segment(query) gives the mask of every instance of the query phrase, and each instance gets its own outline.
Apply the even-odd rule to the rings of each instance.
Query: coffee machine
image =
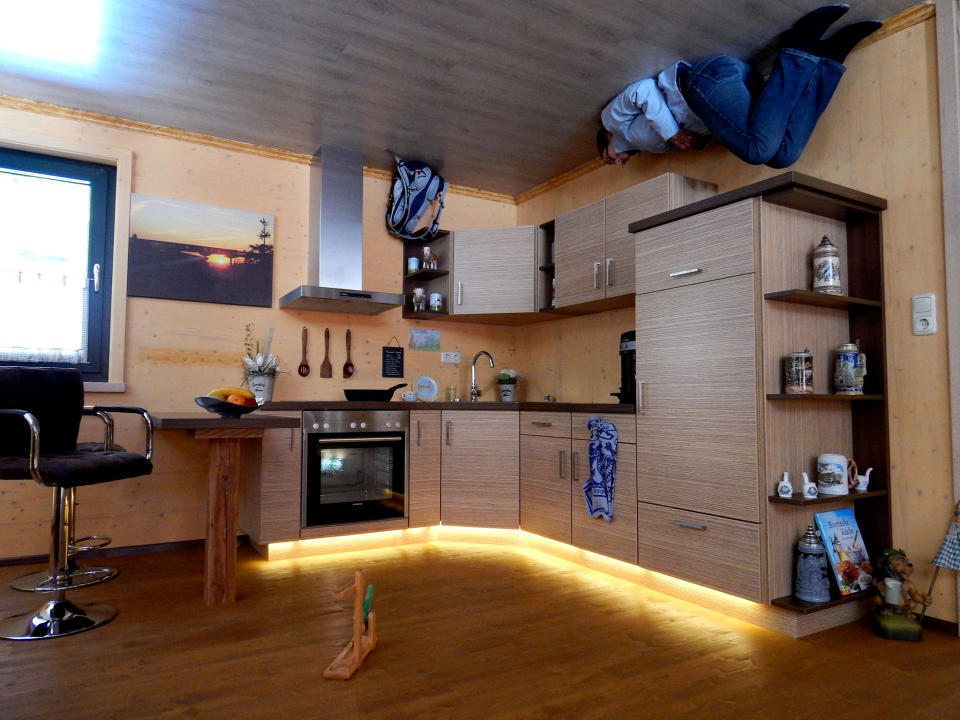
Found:
[[[636,334],[634,329],[621,334],[619,347],[620,365],[620,391],[610,394],[618,399],[620,404],[635,404],[636,400]]]

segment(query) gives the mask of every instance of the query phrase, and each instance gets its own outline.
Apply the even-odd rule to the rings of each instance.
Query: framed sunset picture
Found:
[[[273,216],[257,212],[218,207],[183,201],[133,194],[131,198],[130,232],[128,258],[128,296],[268,307],[272,305],[273,252]]]

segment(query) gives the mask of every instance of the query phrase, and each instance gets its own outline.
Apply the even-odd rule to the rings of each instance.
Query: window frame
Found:
[[[116,180],[116,166],[5,147],[0,147],[0,167],[86,181],[90,189],[90,217],[88,230],[86,279],[90,282],[94,275],[94,266],[100,265],[100,288],[88,294],[87,338],[87,361],[79,363],[33,362],[3,360],[4,364],[28,366],[40,364],[56,367],[76,367],[82,372],[85,381],[107,381],[109,370],[110,324],[113,245],[113,223]]]
[[[86,140],[52,136],[7,127],[0,129],[0,147],[55,157],[72,159],[111,166],[116,169],[113,204],[111,261],[104,268],[104,274],[111,278],[111,289],[109,301],[109,330],[104,334],[104,349],[107,354],[107,372],[104,380],[85,379],[85,390],[89,392],[126,392],[124,378],[126,319],[126,290],[130,202],[132,190],[133,164],[133,151],[127,148],[88,142]]]

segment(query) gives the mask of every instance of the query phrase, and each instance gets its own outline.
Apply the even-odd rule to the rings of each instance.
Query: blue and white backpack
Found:
[[[437,235],[440,215],[444,207],[444,199],[447,188],[447,182],[425,163],[414,161],[405,161],[395,155],[396,173],[388,203],[386,220],[389,231],[396,236],[411,240],[430,240]],[[433,201],[436,201],[436,209],[430,224],[418,230],[417,225]]]

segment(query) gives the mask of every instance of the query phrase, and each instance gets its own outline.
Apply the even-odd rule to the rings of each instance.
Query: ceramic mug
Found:
[[[829,453],[823,453],[818,456],[817,469],[817,489],[819,495],[847,495],[849,490],[848,481],[848,464],[847,459],[844,455]]]
[[[402,395],[403,400],[408,402],[412,402],[417,401],[418,397],[417,392],[403,392]]]

